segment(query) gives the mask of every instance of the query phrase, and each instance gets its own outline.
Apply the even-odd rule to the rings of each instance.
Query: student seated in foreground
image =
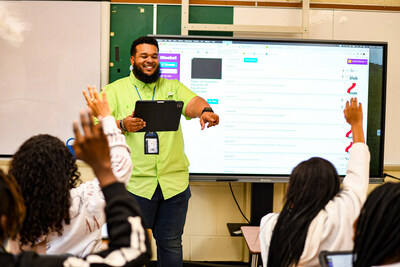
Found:
[[[373,190],[369,195],[361,211],[355,227],[355,237],[353,255],[353,266],[357,267],[382,266],[400,266],[400,184],[396,183],[386,183]]]
[[[357,104],[357,98],[352,98],[346,105],[344,112],[345,118],[352,128],[354,143],[350,152],[350,159],[341,190],[339,177],[336,170],[332,164],[326,160],[319,158],[312,158],[302,162],[294,168],[291,174],[283,208],[279,214],[268,214],[262,218],[260,226],[260,235],[261,253],[264,267],[295,266],[319,266],[318,256],[321,251],[351,250],[353,246],[353,225],[366,198],[369,176],[369,164],[370,156],[368,148],[365,143],[362,125],[362,106]]]
[[[89,113],[89,121],[85,113],[81,113],[81,118],[84,135],[79,132],[77,122],[74,123],[74,130],[76,138],[74,145],[76,156],[91,166],[97,177],[105,197],[106,205],[105,210],[110,241],[108,249],[99,253],[90,255],[83,259],[68,255],[44,255],[40,256],[31,251],[15,255],[6,252],[3,245],[0,248],[0,262],[2,266],[25,266],[30,267],[65,266],[142,266],[147,263],[151,255],[149,241],[144,228],[137,203],[128,194],[123,183],[118,182],[111,168],[110,153],[107,138],[103,133],[102,122],[99,127],[93,125],[92,113]],[[0,171],[0,244],[4,244],[8,238],[16,237],[25,217],[25,206],[20,189],[14,178]]]
[[[48,135],[38,135],[30,138],[20,147],[11,160],[9,173],[14,176],[21,188],[27,210],[25,219],[17,240],[11,242],[11,252],[16,254],[23,250],[33,250],[41,254],[62,254],[67,253],[82,257],[100,250],[102,239],[101,229],[106,220],[104,212],[105,200],[97,179],[81,183],[76,161],[65,144],[56,137]],[[130,178],[132,167],[130,150],[125,141],[125,137],[116,126],[115,120],[111,115],[106,96],[101,100],[97,94],[97,99],[93,99],[93,112],[95,116],[102,116],[103,128],[110,147],[111,168],[119,181],[127,184]]]

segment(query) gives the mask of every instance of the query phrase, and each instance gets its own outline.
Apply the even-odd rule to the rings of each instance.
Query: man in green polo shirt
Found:
[[[187,118],[200,118],[201,129],[217,125],[219,121],[219,117],[212,110],[207,102],[198,96],[177,80],[168,80],[160,77],[160,73],[158,57],[158,42],[152,37],[141,37],[134,41],[131,47],[131,62],[133,70],[128,77],[117,80],[105,87],[107,97],[113,116],[117,119],[116,123],[126,136],[126,140],[130,148],[133,165],[132,175],[127,187],[128,191],[132,193],[141,207],[146,227],[152,229],[153,235],[157,243],[157,250],[158,266],[167,267],[177,267],[182,266],[182,250],[181,237],[183,232],[190,195],[188,166],[189,162],[184,152],[184,146],[181,125],[176,132],[160,132],[156,133],[158,141],[149,148],[145,143],[145,138],[151,138],[147,134],[137,131],[145,127],[145,122],[141,119],[134,117],[134,108],[137,100],[173,100],[185,102],[181,113]]]

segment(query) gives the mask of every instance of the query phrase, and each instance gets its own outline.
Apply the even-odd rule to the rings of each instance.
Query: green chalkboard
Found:
[[[197,6],[189,7],[189,23],[201,23],[222,24],[233,24],[233,7],[211,7]],[[189,35],[215,36],[233,36],[233,32],[228,32],[206,31],[189,31]]]
[[[181,6],[173,5],[158,5],[157,8],[157,34],[164,35],[180,35],[181,33]]]
[[[111,34],[110,39],[110,62],[114,65],[110,67],[110,75],[109,73],[110,83],[120,78],[128,76],[130,72],[129,68],[130,66],[130,48],[132,41],[141,36],[151,34],[153,31],[153,5],[120,4],[111,4],[110,27]],[[116,60],[116,55],[120,58]]]
[[[114,65],[110,67],[110,73],[109,78],[111,82],[123,77],[129,76],[130,58],[130,48],[132,41],[139,37],[144,35],[153,34],[153,5],[123,4],[111,4],[111,32],[115,35],[110,37],[110,62]],[[218,7],[196,6],[189,6],[189,23],[233,24],[233,7]],[[164,35],[181,35],[181,5],[156,5],[157,9],[157,34]],[[190,31],[188,35],[229,36],[233,36],[233,32]]]

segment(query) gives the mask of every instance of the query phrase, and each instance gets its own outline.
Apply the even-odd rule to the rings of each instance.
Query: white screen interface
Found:
[[[349,267],[353,266],[352,261],[352,254],[340,254],[336,255],[330,255],[326,256],[327,258],[328,266],[331,267]]]
[[[297,164],[312,157],[322,157],[333,163],[340,175],[344,175],[347,167],[352,140],[351,126],[346,123],[343,113],[346,101],[355,96],[363,104],[364,116],[364,133],[367,126],[368,89],[370,49],[365,46],[326,44],[273,43],[246,41],[191,40],[159,39],[159,55],[162,77],[170,79],[177,79],[198,95],[206,100],[220,117],[220,125],[201,131],[199,120],[181,120],[185,145],[185,152],[190,162],[189,173],[206,174],[237,174],[288,175]]]

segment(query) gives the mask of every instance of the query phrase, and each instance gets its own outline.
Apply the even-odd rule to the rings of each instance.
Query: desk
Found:
[[[259,235],[259,231],[260,227],[258,226],[242,226],[241,229],[247,245],[251,254],[251,267],[258,267],[258,261],[261,251],[260,246]]]

